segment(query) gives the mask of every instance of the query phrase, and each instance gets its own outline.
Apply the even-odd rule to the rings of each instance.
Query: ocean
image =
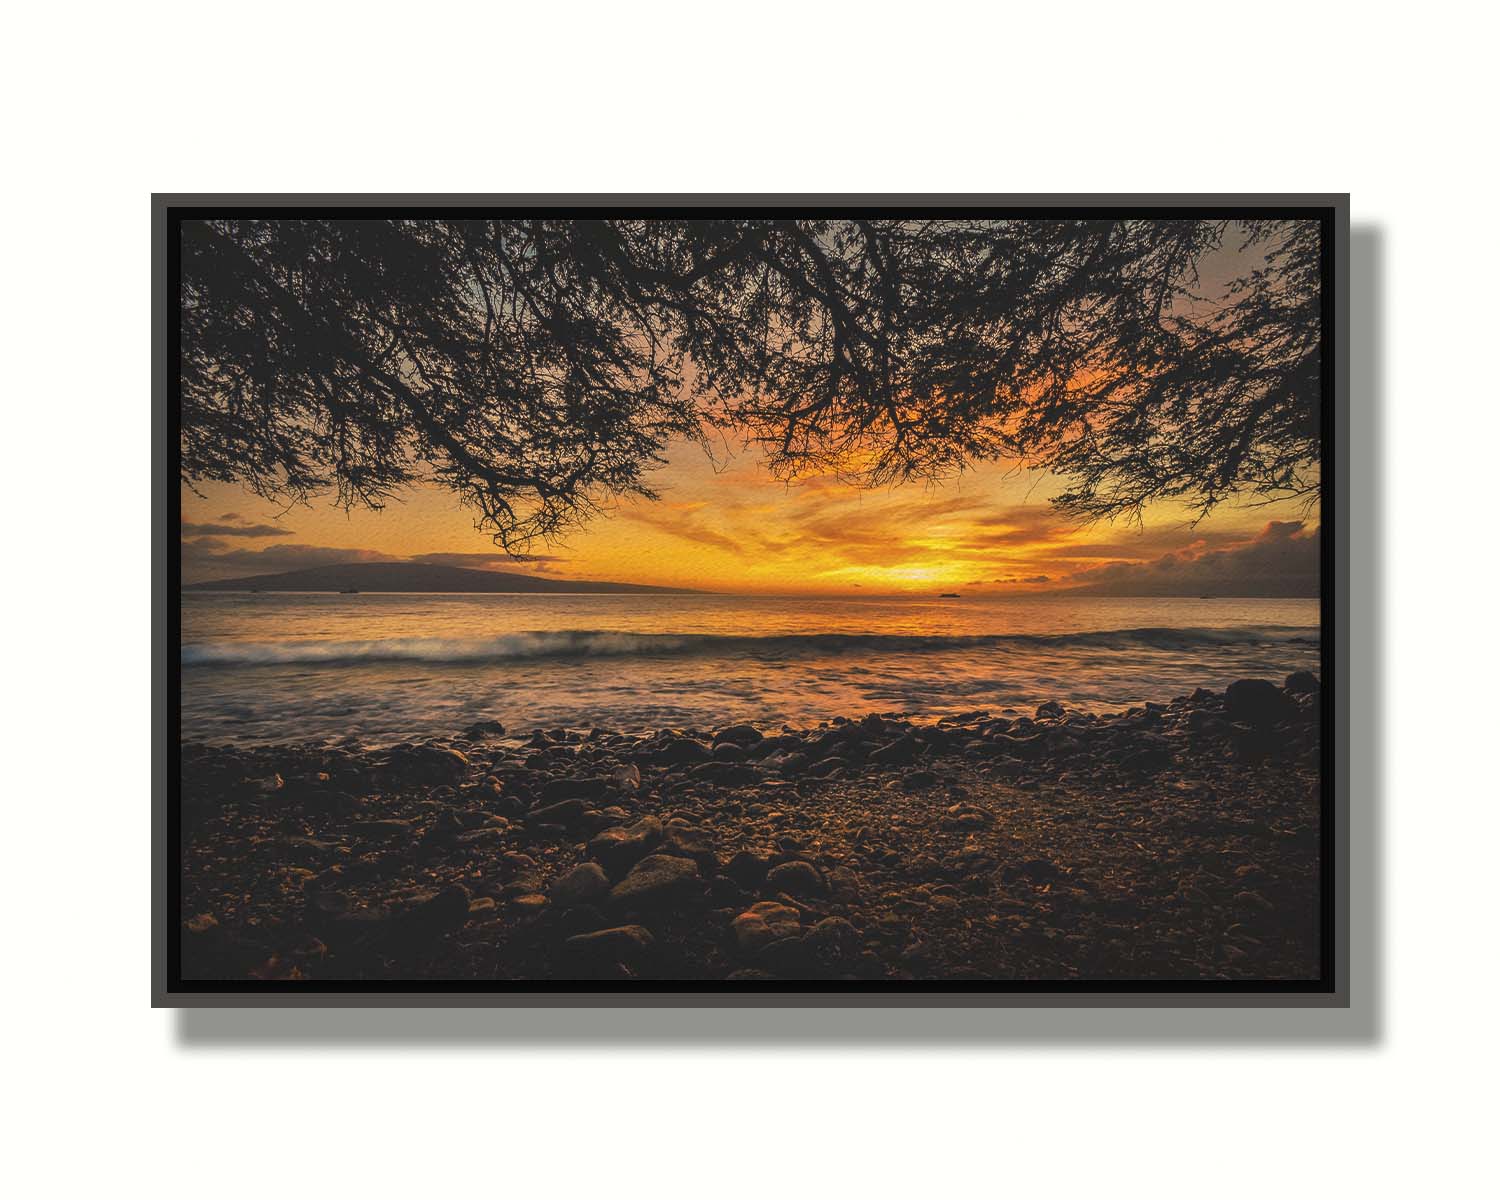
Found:
[[[715,595],[460,595],[183,592],[181,729],[185,740],[244,744],[322,741],[376,746],[426,736],[458,733],[477,720],[500,720],[510,732],[599,726],[627,732],[750,721],[769,729],[877,712],[931,719],[981,708],[999,714],[1029,713],[1044,699],[1094,711],[1114,711],[1253,676],[1279,680],[1293,670],[1319,668],[1319,613],[1317,600],[1077,597],[939,598],[799,598]]]

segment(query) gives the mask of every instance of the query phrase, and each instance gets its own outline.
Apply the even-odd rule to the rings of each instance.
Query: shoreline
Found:
[[[977,711],[928,723],[864,715],[803,730],[766,731],[745,725],[626,735],[599,729],[552,730],[508,738],[498,722],[478,722],[451,737],[361,751],[329,746],[184,744],[182,757],[183,979],[660,981],[664,980],[1191,980],[1310,979],[1318,974],[1319,748],[1317,680],[1301,671],[1280,684],[1251,680],[1109,715],[1071,710],[1051,701],[1019,719]]]

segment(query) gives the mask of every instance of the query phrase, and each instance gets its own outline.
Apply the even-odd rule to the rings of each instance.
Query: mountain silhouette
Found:
[[[615,582],[548,579],[513,573],[416,563],[384,562],[319,566],[278,573],[184,584],[184,591],[285,591],[336,592],[352,590],[375,592],[661,594],[691,594],[695,589],[656,587]]]

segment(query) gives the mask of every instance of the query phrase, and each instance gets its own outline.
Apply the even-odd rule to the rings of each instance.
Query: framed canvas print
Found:
[[[1340,465],[1345,399],[1345,197],[160,197],[155,199],[159,506],[155,997],[158,1004],[448,1003],[903,1004],[1347,1004]]]

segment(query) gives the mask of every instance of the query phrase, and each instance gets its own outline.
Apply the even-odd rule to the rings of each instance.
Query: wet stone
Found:
[[[824,895],[828,889],[820,872],[811,864],[801,860],[793,860],[772,868],[768,873],[765,880],[766,889],[773,892],[780,892],[799,897]]]
[[[551,900],[561,907],[571,907],[592,902],[602,897],[610,891],[611,883],[599,864],[590,862],[581,864],[560,877],[553,885],[550,892]]]
[[[1320,683],[1316,675],[1307,671],[1299,671],[1288,675],[1284,683],[1284,689],[1288,694],[1299,695],[1314,694],[1320,690]]]
[[[769,869],[770,862],[767,856],[743,849],[733,855],[724,868],[724,874],[743,887],[750,888],[757,886],[765,877]]]
[[[574,953],[589,959],[630,963],[637,962],[649,953],[655,940],[651,932],[640,924],[630,924],[577,934],[566,939],[566,947]]]
[[[627,870],[663,840],[664,832],[660,820],[653,816],[648,816],[631,825],[608,828],[597,835],[588,843],[588,851],[612,876]]]
[[[526,818],[527,824],[553,824],[566,826],[577,822],[585,813],[585,806],[582,800],[570,799],[550,804],[543,804],[527,813]]]
[[[1231,720],[1247,723],[1253,727],[1264,728],[1286,719],[1295,709],[1285,693],[1272,682],[1261,679],[1243,679],[1230,684],[1225,693],[1225,711]]]
[[[716,733],[713,740],[716,745],[727,743],[741,747],[747,747],[757,744],[763,740],[763,734],[754,726],[747,724],[740,724],[725,728]]]
[[[663,854],[653,854],[641,860],[611,892],[609,899],[614,906],[625,909],[654,907],[672,904],[690,895],[702,885],[698,864],[690,859]]]
[[[610,785],[607,779],[600,777],[572,777],[551,779],[542,785],[540,799],[545,804],[561,801],[599,799],[608,793]]]
[[[801,930],[801,917],[796,909],[775,901],[761,901],[736,917],[733,923],[733,930],[738,948],[745,953],[755,953],[774,941],[798,935]]]

